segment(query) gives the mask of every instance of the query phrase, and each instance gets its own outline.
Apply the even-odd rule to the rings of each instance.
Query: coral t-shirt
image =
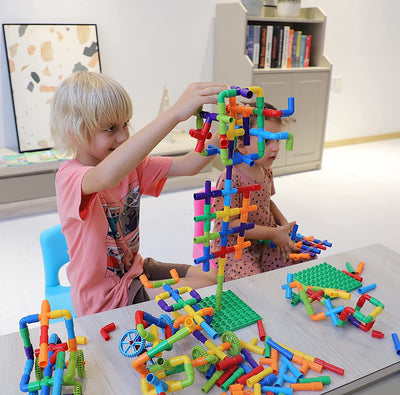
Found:
[[[171,162],[171,158],[148,156],[118,185],[113,188],[88,195],[82,195],[81,185],[84,174],[93,167],[86,166],[75,160],[67,161],[60,166],[56,176],[57,205],[62,227],[62,231],[66,238],[70,262],[67,267],[67,277],[71,284],[71,299],[76,314],[80,316],[125,306],[128,299],[128,290],[132,280],[142,273],[143,259],[139,253],[139,226],[140,198],[142,194],[158,196],[162,191]]]

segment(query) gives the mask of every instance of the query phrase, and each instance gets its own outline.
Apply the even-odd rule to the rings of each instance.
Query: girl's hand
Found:
[[[296,222],[294,220],[293,222],[274,228],[274,236],[272,240],[276,245],[278,249],[281,253],[285,260],[293,250],[297,252],[300,250],[291,239],[290,236],[292,229]]]
[[[199,82],[190,84],[176,102],[169,110],[174,112],[179,122],[184,121],[194,114],[199,107],[205,104],[217,104],[218,101],[216,95],[228,88],[226,85],[210,82]]]

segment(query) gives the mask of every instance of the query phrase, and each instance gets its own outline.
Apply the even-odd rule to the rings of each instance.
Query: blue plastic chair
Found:
[[[40,235],[40,242],[44,264],[45,280],[45,297],[49,302],[51,310],[66,309],[70,311],[72,315],[75,319],[76,315],[72,306],[70,291],[70,287],[62,286],[60,283],[59,274],[60,268],[69,262],[68,247],[64,236],[61,230],[61,225],[59,224],[51,227],[43,231]]]

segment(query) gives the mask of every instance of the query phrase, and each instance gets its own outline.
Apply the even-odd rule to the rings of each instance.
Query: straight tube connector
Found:
[[[396,333],[392,333],[392,338],[393,340],[396,353],[396,354],[400,356],[400,341],[398,335]]]

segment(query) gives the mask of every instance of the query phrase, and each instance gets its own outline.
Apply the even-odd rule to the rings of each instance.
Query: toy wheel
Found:
[[[199,345],[192,347],[192,358],[195,359],[207,355],[207,351],[201,346]],[[197,368],[199,371],[204,373],[208,371],[211,365],[212,364],[208,363],[204,365],[197,366]]]
[[[127,331],[121,338],[119,343],[119,347],[120,351],[124,356],[129,358],[136,357],[141,354],[142,354],[145,349],[145,340],[138,334],[137,330],[133,329]]]
[[[75,382],[74,386],[74,390],[73,395],[82,395],[82,386],[80,382]]]
[[[77,353],[77,362],[76,366],[78,375],[79,378],[83,378],[85,375],[85,368],[84,359],[84,355],[82,350],[78,350]]]
[[[228,349],[228,353],[232,356],[240,355],[239,354],[241,349],[240,342],[237,336],[231,331],[227,331],[222,334],[222,342],[230,342],[232,346]]]
[[[39,360],[37,357],[35,360],[35,376],[37,381],[39,381],[43,379],[43,370],[39,365]]]

